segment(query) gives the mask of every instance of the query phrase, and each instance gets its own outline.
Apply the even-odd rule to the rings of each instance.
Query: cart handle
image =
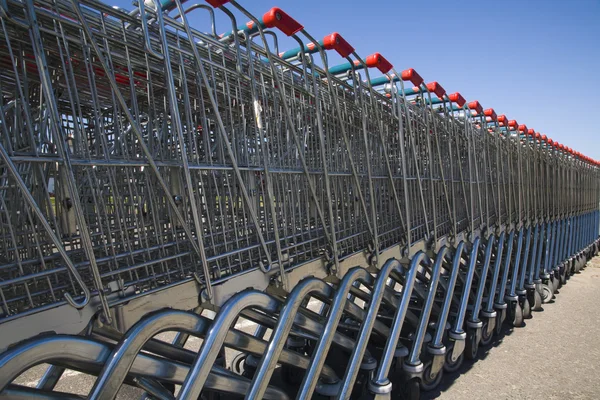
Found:
[[[317,44],[327,50],[336,50],[340,56],[344,58],[348,57],[355,50],[339,33],[335,32],[326,36]],[[280,53],[279,57],[285,60],[295,57],[301,52],[312,54],[318,52],[318,47],[313,43],[307,43],[303,49],[299,47]]]
[[[518,125],[518,124],[516,120],[512,120],[508,121],[508,127],[511,128],[517,129]]]
[[[365,63],[368,68],[376,68],[380,70],[384,74],[388,73],[394,66],[384,57],[379,53],[374,53],[366,58]]]
[[[206,2],[214,8],[218,8],[229,2],[229,0],[205,0]],[[165,0],[168,1],[173,1],[171,0]]]
[[[405,70],[401,72],[401,77],[403,81],[411,81],[415,87],[419,87],[424,81],[422,77],[412,68]]]
[[[456,92],[451,94],[447,97],[451,100],[449,101],[456,103],[461,109],[466,104],[466,100],[465,99],[459,92]]]
[[[485,116],[490,118],[492,122],[493,121],[498,121],[498,117],[494,109],[492,108],[487,108],[489,109],[485,109],[483,113],[484,113]]]
[[[483,112],[483,108],[479,102],[477,101],[472,101],[468,103],[468,108],[472,110],[475,110],[477,114],[482,114]]]
[[[268,28],[277,28],[282,32],[288,36],[291,36],[303,29],[304,27],[287,13],[277,7],[273,7],[259,19],[259,26],[253,21],[248,21],[246,24],[238,26],[238,31],[243,31],[246,35],[250,35],[256,33],[259,27],[263,29]],[[233,35],[233,31],[230,31],[220,36],[223,38],[228,37]],[[223,0],[218,0],[214,2],[220,4]]]
[[[507,125],[508,121],[508,120],[505,114],[498,116],[498,120],[499,124],[503,125],[503,126]]]
[[[446,93],[445,89],[436,81],[426,84],[426,86],[427,90],[432,93],[436,93],[435,94],[439,99],[443,99]]]
[[[392,82],[392,83],[397,82],[401,80],[406,81],[410,81],[414,86],[417,90],[410,93],[404,93],[407,94],[414,94],[419,92],[418,88],[423,84],[424,80],[414,69],[410,68],[401,72],[400,77],[392,74],[390,79],[388,76],[384,76],[373,79],[370,82],[373,87],[380,86]]]

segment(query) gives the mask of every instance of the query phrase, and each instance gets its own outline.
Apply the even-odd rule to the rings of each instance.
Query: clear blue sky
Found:
[[[493,107],[499,115],[503,114],[600,161],[600,0],[510,0],[500,1],[486,0],[466,2],[430,0],[426,1],[391,0],[384,1],[318,0],[238,0],[250,11],[259,17],[273,6],[278,6],[302,23],[317,40],[329,33],[336,31],[343,35],[363,57],[379,51],[399,70],[414,67],[427,82],[436,80],[449,92],[460,91],[467,100],[479,100],[485,108]],[[197,11],[190,14],[191,23],[203,31],[208,31],[206,14]],[[110,4],[132,9],[130,0],[103,0]],[[217,32],[225,32],[229,27],[219,18]],[[291,48],[290,42],[281,41],[280,50]]]

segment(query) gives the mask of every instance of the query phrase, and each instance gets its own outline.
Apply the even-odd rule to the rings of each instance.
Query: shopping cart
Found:
[[[145,0],[130,12],[92,0],[1,0],[0,5],[0,238],[0,397],[72,398],[80,394],[95,399],[112,399],[125,384],[158,399],[230,398],[241,394],[250,399],[390,397],[393,389],[412,399],[438,385],[445,371],[455,371],[507,325],[520,326],[598,251],[600,164],[457,93],[448,94],[439,82],[426,82],[413,68],[399,71],[379,52],[364,58],[337,32],[316,40],[300,23],[277,7],[257,18],[235,1],[211,0],[184,8],[180,0]],[[60,384],[68,369],[97,377],[89,388],[64,389]],[[20,374],[40,364],[50,364],[43,376],[28,386],[18,379]],[[298,47],[279,51],[284,35]]]

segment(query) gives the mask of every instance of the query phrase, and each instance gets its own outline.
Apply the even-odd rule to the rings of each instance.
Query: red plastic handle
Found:
[[[483,111],[485,116],[490,118],[492,122],[493,121],[497,121],[498,119],[498,117],[493,108],[489,108]]]
[[[374,53],[366,58],[365,62],[368,68],[377,68],[384,74],[390,71],[393,67],[391,63],[379,53]]]
[[[518,130],[521,132],[525,132],[524,133],[528,131],[528,129],[526,125],[522,124],[518,126]]]
[[[263,22],[266,27],[271,28],[277,28],[281,31],[288,36],[291,36],[303,29],[303,25],[302,25],[278,7],[274,7],[263,15]]]
[[[340,56],[344,58],[348,57],[355,50],[339,33],[335,32],[324,37],[323,41],[323,45],[325,49],[330,50],[332,49],[337,51]]]
[[[432,82],[431,82],[426,85],[428,91],[436,94],[436,96],[440,99],[442,99],[446,93],[445,89],[436,81]]]
[[[462,108],[465,105],[466,101],[462,95],[458,92],[456,92],[451,94],[447,97],[449,97],[450,101],[455,103],[460,107]]]
[[[527,134],[530,136],[535,136],[535,132],[534,129],[530,128],[527,130]]]
[[[552,146],[554,143],[554,141],[550,138],[548,138],[548,144]]]
[[[541,135],[541,139],[544,141],[548,141],[546,140],[548,139],[546,135]]]
[[[473,101],[468,103],[468,108],[472,110],[475,110],[477,114],[482,114],[483,112],[483,108],[479,102],[477,101]]]
[[[206,2],[212,6],[212,7],[217,8],[229,2],[229,0],[206,0]]]
[[[508,126],[511,128],[517,129],[518,125],[517,121],[515,120],[511,120],[508,122]]]
[[[506,126],[508,120],[505,114],[498,116],[498,121],[501,126]]]
[[[412,68],[402,71],[401,75],[401,79],[404,81],[411,81],[414,86],[419,87],[424,81],[422,77]]]

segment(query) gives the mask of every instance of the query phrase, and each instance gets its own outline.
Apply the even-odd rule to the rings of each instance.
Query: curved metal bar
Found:
[[[531,247],[532,233],[532,229],[529,225],[526,229],[526,234],[525,249],[523,254],[521,271],[520,272],[518,283],[517,290],[520,291],[524,290],[525,281],[527,272],[530,268],[529,260],[529,256]]]
[[[342,399],[349,398],[354,386],[360,365],[359,361],[362,357],[363,353],[366,348],[375,320],[378,314],[380,304],[382,300],[388,277],[392,270],[399,270],[403,266],[397,259],[389,259],[381,269],[373,287],[372,294],[367,315],[361,326],[361,330],[358,336],[357,345],[349,361],[343,382],[342,389],[337,398]],[[402,297],[400,306],[396,311],[392,328],[385,347],[383,358],[379,372],[386,375],[391,365],[396,347],[400,334],[407,308],[411,299],[412,292],[419,265],[425,256],[424,252],[418,252],[411,261],[402,292]]]
[[[36,365],[43,363],[50,363],[94,374],[99,373],[112,353],[111,345],[95,340],[81,337],[64,335],[36,338],[4,353],[0,358],[0,399],[6,394],[5,390],[11,382],[23,372]],[[134,376],[143,376],[179,384],[183,383],[190,371],[189,365],[142,353],[138,353],[129,372]],[[241,393],[247,391],[250,387],[250,380],[239,376],[211,364],[212,370],[206,381],[206,387],[215,390],[228,393]],[[279,388],[269,387],[263,397],[275,400],[288,399],[287,394]]]
[[[89,400],[107,400],[115,397],[136,357],[146,342],[156,335],[164,331],[182,331],[194,335],[204,331],[207,327],[206,321],[198,315],[188,312],[168,309],[156,312],[149,315],[130,328],[112,352],[107,362],[89,394]]]
[[[146,11],[146,0],[138,2],[139,13],[142,29],[143,35],[145,39],[144,44],[146,52],[152,56],[160,60],[164,60],[164,55],[159,53],[152,48],[148,26],[148,19]],[[156,12],[160,12],[160,5],[158,0],[151,0],[154,4]],[[168,51],[168,49],[165,50]]]
[[[327,322],[317,343],[311,360],[310,367],[305,375],[302,383],[300,389],[297,394],[297,399],[305,399],[310,398],[316,386],[320,371],[325,363],[325,359],[332,341],[335,332],[342,316],[345,304],[351,287],[355,281],[360,281],[369,285],[373,280],[372,276],[364,269],[359,267],[354,267],[345,274],[339,285],[335,296],[330,308],[330,312]]]
[[[430,316],[435,299],[440,278],[440,274],[445,257],[449,250],[447,246],[443,246],[438,253],[436,259],[431,275],[431,279],[429,283],[429,289],[427,298],[425,301],[411,351],[409,355],[408,363],[415,365],[420,363],[419,356],[428,325]],[[383,361],[376,376],[377,378],[376,382],[380,383],[379,379],[385,376],[389,373],[389,366],[387,366],[387,371],[381,370],[385,367]],[[388,363],[391,365],[391,359]]]
[[[495,239],[495,235],[491,233],[488,239],[487,244],[485,248],[485,254],[481,272],[480,282],[479,283],[477,292],[475,296],[473,308],[470,315],[469,321],[474,322],[479,322],[479,314],[483,300],[484,293],[487,281],[489,268],[491,260],[491,257]]]
[[[110,354],[110,348],[104,344],[93,340],[70,336],[62,335],[56,335],[56,336],[37,338],[22,344],[2,354],[0,358],[0,392],[10,383],[23,372],[36,365],[46,362],[50,362],[54,360],[66,360],[71,362],[84,363],[95,363],[99,364],[105,361]]]
[[[205,338],[199,353],[186,378],[177,397],[179,399],[197,399],[205,383],[212,366],[225,339],[225,333],[232,325],[244,309],[249,307],[262,309],[264,311],[274,313],[278,311],[279,306],[279,302],[272,297],[262,292],[252,290],[242,292],[237,294],[231,298],[224,304]]]
[[[486,304],[485,311],[490,314],[493,310],[495,296],[496,292],[496,288],[498,283],[498,278],[500,273],[502,262],[503,251],[505,238],[505,232],[501,232],[497,243],[495,259],[493,274],[488,295],[488,299]]]
[[[517,242],[517,247],[514,259],[512,274],[508,291],[508,295],[507,293],[506,298],[508,301],[509,299],[514,300],[517,282],[521,265],[521,261],[523,246],[524,230],[523,226],[519,231]]]
[[[83,400],[87,397],[68,393],[58,392],[32,388],[19,385],[10,385],[0,393],[0,399],[3,400]]]
[[[503,272],[499,288],[497,295],[495,304],[499,306],[505,304],[505,293],[510,265],[512,258],[514,237],[515,235],[515,231],[516,230],[512,229],[509,235],[507,248],[506,255],[504,262]]]
[[[215,16],[214,11],[212,7],[205,5],[207,4],[196,3],[187,8],[184,12],[186,15],[192,11],[199,9],[207,10],[209,12],[211,19],[211,32],[214,37],[218,37],[218,33],[217,35],[216,30]],[[176,20],[181,17],[181,14],[178,14],[172,17],[172,18]]]
[[[441,312],[438,317],[436,334],[435,335],[431,345],[433,347],[441,347],[444,333],[445,333],[446,324],[452,301],[454,291],[460,267],[460,265],[465,246],[465,242],[461,241],[457,246],[454,256],[452,270],[446,288],[446,294]]]
[[[463,325],[466,315],[469,297],[470,295],[472,282],[476,267],[478,251],[479,249],[480,237],[476,237],[474,240],[470,255],[467,274],[465,281],[459,309],[458,314],[455,321],[454,330],[455,333],[459,333],[463,332]]]
[[[266,350],[257,367],[257,370],[252,381],[252,387],[246,394],[245,399],[261,399],[269,383],[278,361],[279,357],[289,333],[295,320],[293,317],[297,312],[305,298],[314,292],[321,294],[326,297],[332,297],[333,289],[324,282],[314,278],[309,278],[297,284],[284,305],[279,316],[278,323],[273,333]]]

